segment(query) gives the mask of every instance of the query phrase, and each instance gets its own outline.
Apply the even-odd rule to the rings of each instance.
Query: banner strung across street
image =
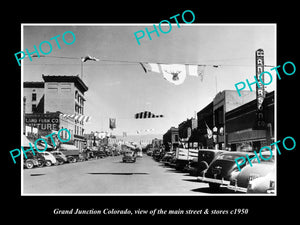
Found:
[[[182,64],[170,64],[150,63],[140,63],[143,68],[145,72],[145,73],[150,72],[160,73],[163,74],[164,78],[168,81],[176,85],[182,84],[184,81],[187,75],[201,77],[201,82],[203,79],[203,75],[205,67],[204,65],[200,65]]]
[[[139,119],[154,118],[161,118],[165,116],[163,115],[155,115],[154,113],[147,111],[143,111],[145,112],[140,112],[135,114],[135,119]]]

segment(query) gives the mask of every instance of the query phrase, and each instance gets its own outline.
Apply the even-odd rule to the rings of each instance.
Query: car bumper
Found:
[[[221,179],[216,179],[204,177],[203,176],[201,177],[197,177],[197,180],[202,182],[211,183],[215,183],[223,185],[229,185],[230,183],[231,182],[223,179],[219,180]]]

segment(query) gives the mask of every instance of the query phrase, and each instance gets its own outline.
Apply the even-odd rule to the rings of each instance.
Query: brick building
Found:
[[[23,88],[24,86],[23,92],[25,99],[25,121],[30,117],[38,117],[30,114],[39,114],[39,118],[45,117],[46,118],[55,115],[60,122],[59,124],[59,128],[68,128],[74,138],[74,145],[80,149],[84,147],[85,142],[84,133],[84,124],[83,120],[78,120],[76,116],[84,115],[84,103],[86,100],[83,94],[89,89],[77,74],[77,76],[66,76],[42,75],[44,82],[24,82]],[[37,125],[41,129],[43,128],[49,131],[52,124],[44,125]],[[57,116],[62,114],[71,116],[66,117]]]

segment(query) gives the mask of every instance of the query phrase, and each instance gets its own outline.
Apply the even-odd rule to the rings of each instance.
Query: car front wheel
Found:
[[[46,163],[47,168],[48,167],[52,165],[51,161],[47,160]]]
[[[32,161],[27,161],[26,164],[26,168],[31,169],[35,166],[34,165]]]
[[[38,167],[40,168],[44,166],[44,162],[42,160],[38,160]]]

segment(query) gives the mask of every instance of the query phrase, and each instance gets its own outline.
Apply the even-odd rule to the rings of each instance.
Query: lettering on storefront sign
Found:
[[[264,53],[263,49],[258,49],[256,52],[256,79],[258,80],[258,84],[256,88],[257,106],[258,109],[260,110],[262,106],[262,104],[264,100],[265,95],[264,82]],[[262,75],[262,76],[259,75],[263,74]]]
[[[44,115],[25,115],[25,123],[27,126],[34,127],[38,128],[40,130],[49,131],[54,130],[58,130],[60,121],[58,116],[54,115],[48,115],[42,114]]]
[[[264,115],[263,104],[265,96],[264,80],[264,53],[263,49],[259,49],[255,52],[256,60],[256,78],[258,81],[258,83],[256,87],[257,110],[256,115],[256,124],[254,128],[257,129],[264,129],[266,124],[264,120]],[[262,76],[259,75],[263,74],[262,75]]]

